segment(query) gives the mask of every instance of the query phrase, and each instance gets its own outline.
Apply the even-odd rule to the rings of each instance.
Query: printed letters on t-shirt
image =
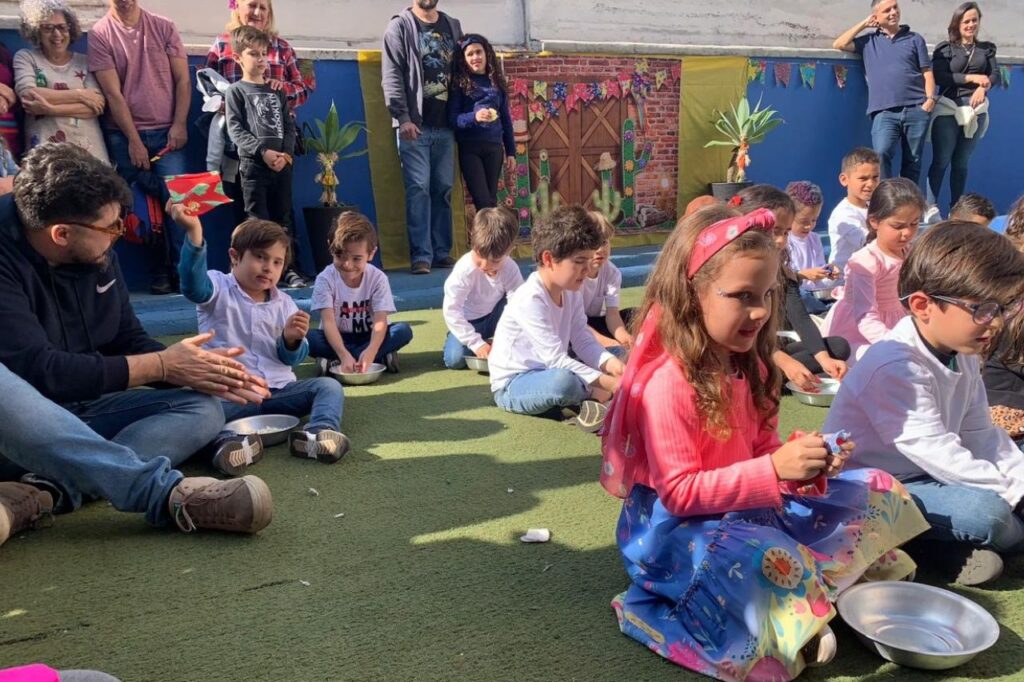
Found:
[[[339,319],[344,320],[351,320],[352,330],[353,333],[368,333],[372,332],[372,324],[373,316],[371,303],[371,299],[368,298],[361,301],[343,301],[339,309]]]

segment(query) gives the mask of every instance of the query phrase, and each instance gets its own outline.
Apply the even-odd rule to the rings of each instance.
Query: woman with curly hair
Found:
[[[64,0],[24,0],[21,4],[21,35],[34,47],[20,50],[14,56],[15,88],[25,111],[25,148],[30,149],[46,142],[71,142],[85,149],[98,159],[110,163],[99,122],[105,107],[105,100],[93,75],[89,72],[86,54],[72,52],[70,47],[82,34],[80,23],[75,13]]]

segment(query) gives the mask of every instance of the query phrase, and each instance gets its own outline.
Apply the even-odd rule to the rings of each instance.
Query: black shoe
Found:
[[[444,269],[450,269],[454,267],[457,261],[450,256],[445,257],[445,258],[435,261],[432,266],[433,267]]]
[[[580,429],[586,433],[596,433],[603,427],[608,408],[606,405],[595,400],[584,400],[581,405],[579,414],[576,419],[576,424]]]
[[[914,540],[903,548],[920,566],[933,570],[945,580],[961,586],[977,586],[997,579],[1003,573],[1003,559],[994,551],[974,547],[965,543],[934,541],[936,540]]]
[[[304,288],[310,284],[303,276],[290,267],[283,275],[280,284],[281,285],[286,288]]]
[[[263,455],[263,448],[262,441],[259,435],[241,435],[233,434],[216,440],[214,444],[214,455],[212,461],[213,467],[222,473],[232,477],[238,477],[243,475],[248,467],[255,464],[261,460]]]
[[[430,266],[427,262],[423,261],[417,261],[412,264],[411,269],[411,273],[414,275],[423,275],[430,274],[431,270]]]
[[[399,360],[397,351],[386,354],[384,359],[386,371],[389,373],[395,374],[399,373],[400,369]]]
[[[177,290],[170,278],[166,275],[158,275],[153,278],[149,290],[152,295],[167,295],[177,293]]]

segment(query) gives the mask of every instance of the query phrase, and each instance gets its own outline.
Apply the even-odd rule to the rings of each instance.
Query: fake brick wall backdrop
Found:
[[[653,142],[654,148],[651,160],[637,178],[636,197],[638,205],[653,205],[667,213],[669,219],[674,218],[676,209],[676,171],[678,163],[678,131],[679,79],[671,78],[662,88],[653,90],[643,103],[643,129],[638,124],[637,147],[638,151],[644,142]],[[503,62],[506,77],[510,84],[517,79],[529,81],[564,82],[571,85],[580,82],[601,82],[623,72],[634,73],[640,57],[564,56],[541,57],[506,58]],[[678,70],[679,60],[665,59],[646,59],[649,72]],[[622,191],[620,170],[622,162],[621,154],[615,153],[613,159],[618,165],[614,176],[616,189]],[[627,96],[629,115],[640,122],[634,99]],[[559,107],[559,117],[570,115],[578,116],[578,111],[567,115],[564,104]],[[531,145],[530,156],[533,161],[541,149]],[[524,100],[512,97],[512,105]],[[534,172],[533,183],[535,188],[537,178]],[[537,123],[530,123],[531,130],[536,127]],[[564,197],[569,202],[574,198]]]

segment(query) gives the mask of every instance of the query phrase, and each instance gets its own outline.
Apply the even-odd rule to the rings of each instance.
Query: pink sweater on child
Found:
[[[769,454],[780,447],[775,418],[762,419],[756,411],[747,381],[736,376],[731,379],[730,415],[731,435],[726,441],[717,440],[708,434],[698,414],[695,392],[676,361],[666,358],[652,374],[644,389],[638,416],[638,432],[630,438],[636,464],[634,481],[655,490],[666,509],[676,516],[691,516],[721,514],[733,511],[779,506],[782,502],[782,492]]]

